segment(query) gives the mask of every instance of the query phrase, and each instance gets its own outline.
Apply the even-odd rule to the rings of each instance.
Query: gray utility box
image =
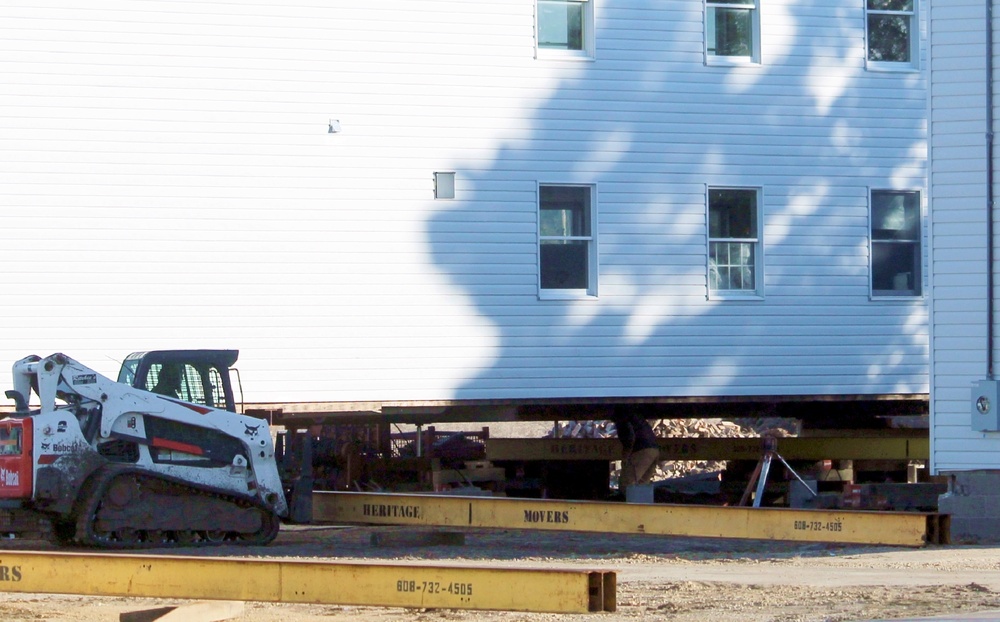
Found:
[[[979,380],[974,384],[971,397],[971,430],[982,432],[1000,432],[1000,403],[998,403],[998,381],[993,379]]]

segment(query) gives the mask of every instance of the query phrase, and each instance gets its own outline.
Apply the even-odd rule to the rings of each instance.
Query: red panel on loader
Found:
[[[32,423],[30,419],[5,419],[0,421],[0,498],[9,499],[27,499],[32,497],[32,476],[33,472],[32,455]]]

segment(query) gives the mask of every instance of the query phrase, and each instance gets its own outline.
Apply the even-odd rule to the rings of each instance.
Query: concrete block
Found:
[[[956,544],[979,543],[995,543],[1000,542],[1000,519],[974,518],[957,518],[952,515],[951,524],[951,543]]]
[[[947,493],[940,496],[938,500],[938,512],[945,514],[950,514],[954,517],[961,517],[980,518],[984,516],[986,509],[986,500],[984,496],[980,495],[970,496],[972,495],[957,496],[952,493]]]
[[[655,487],[651,484],[643,485],[631,485],[626,488],[626,502],[631,503],[654,503]]]
[[[992,495],[988,496],[983,496],[983,512],[981,516],[983,518],[987,518],[1000,519],[1000,495]]]
[[[949,492],[960,495],[991,494],[1000,494],[1000,471],[992,470],[979,470],[973,471],[952,472],[947,474],[950,478]]]
[[[795,508],[816,507],[814,499],[818,496],[817,481],[806,479],[806,485],[797,480],[790,481],[789,494],[789,506]]]

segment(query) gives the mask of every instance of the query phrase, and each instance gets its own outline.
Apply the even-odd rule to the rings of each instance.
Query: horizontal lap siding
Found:
[[[985,6],[983,0],[931,0],[931,62],[930,89],[932,253],[933,312],[932,321],[932,360],[933,466],[936,471],[1000,467],[996,438],[970,431],[970,391],[973,382],[986,377],[986,214],[986,155]]]
[[[408,400],[462,398],[926,392],[927,388],[927,312],[922,300],[870,301],[868,294],[868,189],[924,189],[926,107],[923,74],[865,71],[863,11],[857,2],[763,2],[761,66],[705,66],[701,3],[597,0],[596,62],[534,59],[532,2],[245,2],[233,4],[173,1],[100,2],[100,10],[52,0],[0,11],[0,281],[21,302],[0,307],[0,361],[61,350],[109,373],[128,351],[168,347],[235,347],[248,401]],[[600,298],[580,301],[537,300],[536,183],[597,184]],[[707,301],[705,186],[744,185],[763,189],[764,298],[756,301]],[[456,171],[456,200],[433,200],[433,171]],[[328,120],[339,119],[341,133],[327,134]]]

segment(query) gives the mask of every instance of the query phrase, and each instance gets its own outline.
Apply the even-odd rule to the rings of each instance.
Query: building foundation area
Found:
[[[1000,543],[1000,470],[974,470],[972,471],[948,472],[941,473],[948,479],[948,491],[939,497],[939,513],[951,515],[951,542],[956,543]]]

